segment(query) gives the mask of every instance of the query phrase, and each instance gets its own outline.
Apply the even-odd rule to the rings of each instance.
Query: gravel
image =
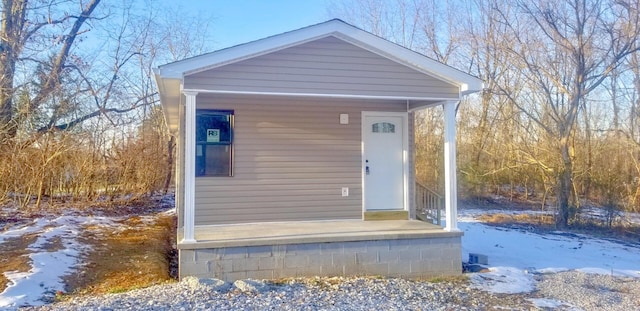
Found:
[[[232,284],[218,280],[187,277],[183,281],[122,293],[99,296],[75,297],[63,302],[30,309],[39,310],[328,310],[497,310],[640,310],[640,280],[599,275],[571,271],[537,276],[537,287],[534,292],[522,294],[494,294],[471,288],[464,278],[426,282],[389,278],[351,277],[325,277],[290,279],[281,281],[241,280]]]
[[[573,271],[571,272],[566,272],[543,275],[538,277],[537,288],[537,296],[564,302],[563,307],[570,309],[572,307],[584,310],[602,310],[615,311],[640,310],[640,278],[616,277],[609,275],[596,275]]]

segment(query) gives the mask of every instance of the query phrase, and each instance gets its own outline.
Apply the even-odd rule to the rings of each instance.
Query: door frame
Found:
[[[366,148],[365,143],[369,131],[365,121],[367,117],[383,117],[387,116],[396,117],[401,117],[402,123],[402,133],[403,171],[402,173],[403,177],[403,211],[409,211],[408,207],[409,203],[409,165],[410,151],[408,147],[409,145],[408,112],[397,112],[375,111],[361,111],[361,168],[362,200],[362,211],[363,215],[367,210],[365,205],[367,189],[365,185],[366,171],[366,165],[365,160]]]

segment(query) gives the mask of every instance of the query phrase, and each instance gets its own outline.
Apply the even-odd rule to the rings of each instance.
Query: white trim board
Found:
[[[220,94],[243,95],[260,95],[271,96],[312,97],[335,98],[362,99],[398,100],[403,101],[433,101],[435,105],[440,102],[457,101],[459,98],[429,97],[392,96],[361,95],[345,94],[333,94],[311,93],[300,93],[278,92],[245,91],[210,90],[204,89],[187,89],[183,89],[183,92],[196,92],[200,94]]]

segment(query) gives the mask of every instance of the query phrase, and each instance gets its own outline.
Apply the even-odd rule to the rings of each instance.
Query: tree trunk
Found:
[[[560,228],[567,228],[571,214],[570,212],[572,207],[571,203],[573,184],[573,162],[570,153],[569,138],[567,134],[561,139],[560,146],[560,150],[563,164],[560,170],[558,178],[558,192],[557,196],[558,204],[558,215],[556,218],[556,225]]]
[[[583,189],[583,194],[585,199],[588,200],[590,199],[591,189],[592,184],[593,160],[592,135],[591,126],[589,118],[590,112],[588,107],[583,107],[583,116],[585,131],[585,136],[584,136],[586,147],[586,174],[584,174]]]
[[[175,136],[171,135],[170,140],[168,141],[167,162],[167,167],[168,167],[165,181],[163,191],[164,194],[167,194],[169,188],[171,183],[173,170],[174,158],[174,151],[176,144],[175,140]]]
[[[12,123],[14,109],[13,102],[15,68],[18,57],[22,49],[23,39],[21,36],[23,33],[27,1],[23,0],[2,0],[2,22],[0,32],[0,141],[14,137],[16,133],[16,124]]]

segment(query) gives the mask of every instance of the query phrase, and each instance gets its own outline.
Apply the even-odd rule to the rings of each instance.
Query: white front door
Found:
[[[406,202],[407,144],[407,113],[402,113],[363,112],[363,158],[364,210],[405,210]]]

